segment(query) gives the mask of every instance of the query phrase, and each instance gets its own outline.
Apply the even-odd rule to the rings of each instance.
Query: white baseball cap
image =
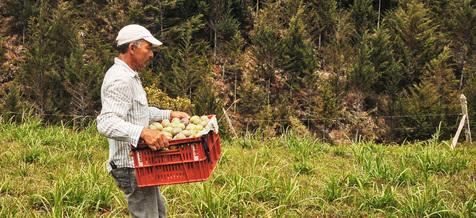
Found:
[[[117,46],[134,41],[141,39],[143,39],[149,42],[154,46],[159,46],[163,44],[163,43],[154,37],[149,30],[142,26],[137,24],[129,24],[131,25],[124,26],[119,32],[116,39],[117,45]]]

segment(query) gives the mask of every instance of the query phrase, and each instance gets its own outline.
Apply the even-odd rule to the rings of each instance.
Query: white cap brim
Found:
[[[154,46],[159,46],[163,44],[163,43],[154,37],[152,36],[148,36],[150,37],[144,37],[143,39],[149,42]]]

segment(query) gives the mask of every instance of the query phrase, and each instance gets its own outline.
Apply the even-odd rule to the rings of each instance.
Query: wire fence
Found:
[[[406,126],[397,126],[387,125],[382,127],[389,129],[391,131],[407,132],[416,131],[427,132],[432,131],[434,132],[438,130],[453,133],[456,131],[457,125],[462,116],[462,113],[444,114],[439,113],[433,114],[429,114],[418,114],[396,115],[383,115],[353,116],[351,120],[367,119],[372,118],[373,120],[382,118],[386,120],[391,120],[396,123],[400,122],[404,119],[415,119],[441,117],[454,120],[454,124],[441,126],[428,124],[424,126],[416,126],[412,127]],[[26,120],[30,117],[39,117],[44,118],[47,120],[54,120],[59,121],[63,124],[81,128],[87,126],[91,125],[96,121],[97,114],[93,115],[56,114],[50,114],[46,113],[40,114],[33,114],[14,112],[3,112],[2,119],[5,119],[6,114],[9,118],[14,117],[18,120]],[[317,135],[322,135],[323,138],[331,129],[324,124],[322,128],[312,128],[313,124],[321,122],[327,123],[342,122],[348,121],[350,118],[329,118],[324,117],[320,118],[303,118],[299,119],[307,128],[322,133],[317,133]],[[276,124],[285,125],[291,122],[287,119],[246,119],[241,121],[240,121],[243,128],[243,133],[246,134],[253,130],[252,126],[271,124]],[[218,122],[223,122],[224,115],[217,115]],[[476,120],[474,121],[470,121],[470,126],[476,125]],[[354,133],[359,135],[359,128],[357,128],[357,132]],[[223,123],[220,125],[228,125],[227,123]]]
[[[445,117],[452,116],[462,116],[461,112],[458,114],[425,114],[405,115],[392,115],[394,116],[388,115],[373,115],[370,117],[377,118],[407,118],[426,117],[430,117],[447,116]],[[315,118],[311,119],[307,118],[299,119],[302,121],[319,121],[326,120],[335,121],[344,120],[348,120],[348,118]],[[253,119],[252,122],[263,122],[267,121],[280,122],[289,122],[289,120],[287,119],[272,119],[274,120],[268,119]],[[360,118],[357,115],[356,118]],[[365,117],[360,117],[363,118],[367,118]]]
[[[456,114],[425,114],[403,115],[382,115],[356,116],[352,117],[355,119],[372,117],[373,118],[383,118],[387,119],[400,118],[410,118],[433,117],[460,117],[462,116],[461,112]],[[65,118],[78,119],[95,119],[99,114],[93,115],[85,115],[63,114],[58,114],[40,113],[42,114],[35,113],[34,116],[45,117]],[[289,119],[247,119],[243,122],[254,123],[271,122],[284,123],[289,122]],[[312,121],[338,121],[349,120],[349,118],[327,118],[324,117],[320,118],[304,118],[298,119],[303,122]],[[33,114],[14,112],[3,112],[3,114],[12,115],[30,116]],[[222,115],[218,115],[218,120],[222,120]],[[471,122],[476,124],[476,121]]]

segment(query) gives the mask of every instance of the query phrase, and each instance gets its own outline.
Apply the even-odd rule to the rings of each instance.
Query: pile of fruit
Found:
[[[204,115],[200,117],[195,115],[188,120],[182,120],[178,118],[174,118],[170,121],[171,120],[162,120],[162,122],[154,122],[149,125],[149,128],[158,130],[170,140],[175,140],[189,138],[199,137],[201,136],[200,132],[206,127],[209,121],[208,116]]]

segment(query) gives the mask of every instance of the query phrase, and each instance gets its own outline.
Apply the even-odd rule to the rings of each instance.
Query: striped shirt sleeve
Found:
[[[160,121],[165,119],[169,119],[170,118],[171,110],[161,110],[155,107],[149,107],[150,118],[150,122],[156,121]]]
[[[102,109],[100,114],[97,118],[97,127],[99,132],[109,138],[120,141],[126,141],[135,146],[139,140],[140,135],[144,127],[126,121],[126,117],[129,110],[132,106],[132,100],[133,96],[131,92],[131,88],[128,82],[123,79],[117,79],[105,84],[103,95]]]

